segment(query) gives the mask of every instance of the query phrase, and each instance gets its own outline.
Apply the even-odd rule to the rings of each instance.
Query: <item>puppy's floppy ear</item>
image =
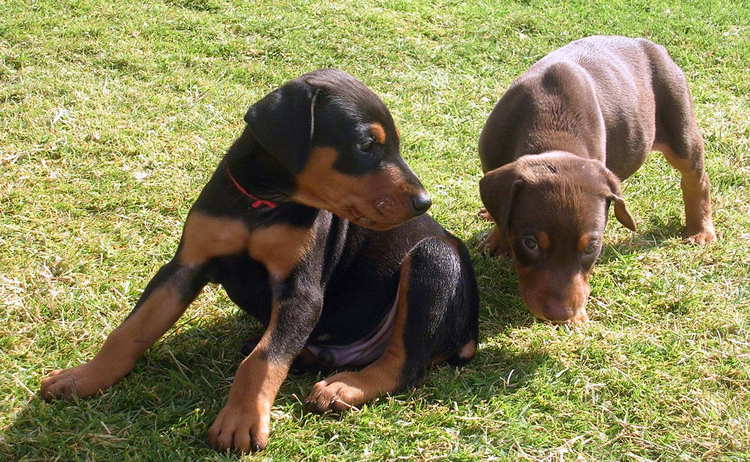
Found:
[[[616,219],[624,226],[632,231],[636,232],[636,225],[632,217],[628,211],[621,193],[620,186],[620,181],[614,173],[604,167],[603,167],[606,172],[607,185],[609,189],[609,193],[606,198],[614,204],[614,211]]]
[[[514,163],[510,163],[488,172],[485,175],[480,181],[480,195],[483,203],[501,231],[506,232],[510,224],[510,219],[513,203],[518,193],[523,186],[524,182]]]
[[[249,108],[244,118],[251,133],[265,150],[275,157],[293,173],[297,173],[303,169],[311,147],[314,119],[314,105],[317,94],[317,90],[300,79],[295,79],[273,91]]]

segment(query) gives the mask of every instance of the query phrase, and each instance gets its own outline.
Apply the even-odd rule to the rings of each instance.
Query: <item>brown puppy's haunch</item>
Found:
[[[708,179],[704,171],[703,141],[695,122],[690,95],[684,75],[661,46],[643,39],[598,36],[578,40],[546,56],[515,81],[494,108],[481,134],[479,150],[485,176],[480,183],[481,198],[496,224],[481,245],[491,255],[511,255],[519,277],[520,292],[530,311],[539,318],[556,322],[581,322],[588,319],[585,307],[590,290],[588,280],[599,253],[609,205],[613,203],[616,219],[631,230],[636,228],[620,193],[620,182],[635,172],[651,150],[661,151],[671,165],[680,172],[689,241],[701,244],[713,241],[716,237],[712,221]]]
[[[216,449],[259,450],[268,442],[271,405],[292,364],[308,368],[332,369],[366,366],[361,370],[336,374],[316,384],[306,401],[314,410],[346,409],[417,383],[432,363],[443,360],[457,365],[474,357],[478,331],[478,293],[468,253],[464,245],[424,213],[431,204],[426,192],[400,156],[398,132],[387,108],[373,92],[343,71],[319,70],[290,81],[251,107],[244,118],[247,123],[191,209],[176,254],[151,280],[130,316],[108,337],[100,352],[89,362],[75,368],[53,372],[42,381],[41,395],[48,399],[91,395],[112,385],[131,371],[138,357],[176,322],[207,282],[220,283],[232,300],[267,326],[265,332],[239,366],[227,402],[209,430],[209,440]]]

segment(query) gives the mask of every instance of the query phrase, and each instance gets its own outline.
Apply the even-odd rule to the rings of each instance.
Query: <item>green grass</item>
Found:
[[[296,376],[286,382],[274,407],[271,445],[257,459],[312,460],[748,460],[750,456],[750,276],[750,3],[723,1],[521,1],[517,2],[396,0],[363,2],[184,0],[106,2],[95,0],[6,0],[0,3],[0,459],[9,461],[236,460],[237,456],[217,454],[206,445],[206,430],[225,401],[242,340],[260,327],[237,310],[217,287],[209,288],[126,379],[99,397],[73,402],[44,403],[35,396],[41,377],[50,369],[77,365],[93,355],[105,337],[129,311],[150,276],[173,254],[190,204],[239,130],[246,107],[283,82],[318,67],[337,67],[354,74],[383,97],[401,129],[404,156],[434,196],[433,216],[472,245],[489,226],[479,220],[477,137],[487,115],[510,81],[543,55],[576,38],[599,33],[647,37],[666,46],[688,75],[704,135],[720,242],[704,248],[681,243],[682,210],[677,173],[656,155],[625,185],[625,195],[641,229],[635,235],[610,222],[605,251],[592,282],[591,323],[577,330],[535,322],[521,304],[509,265],[473,254],[482,292],[480,353],[463,369],[436,368],[422,387],[377,401],[339,417],[308,413],[300,402],[318,376]]]

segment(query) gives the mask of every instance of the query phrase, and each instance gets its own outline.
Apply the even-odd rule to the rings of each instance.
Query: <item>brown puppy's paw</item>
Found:
[[[92,362],[73,368],[53,371],[41,381],[40,393],[43,399],[47,400],[58,399],[70,399],[74,397],[84,397],[92,395],[101,390],[108,388],[118,380],[129,372],[131,368],[120,368],[102,367]]]
[[[510,250],[497,229],[497,225],[481,237],[476,249],[483,255],[488,256],[511,258]]]
[[[356,381],[352,380],[355,373],[341,373],[316,383],[306,400],[307,407],[313,411],[322,413],[328,411],[342,411],[351,409],[358,410],[355,406],[365,401],[365,393],[362,388],[356,385]]]
[[[493,219],[491,215],[486,208],[481,208],[477,214],[479,218],[485,221],[493,221]]]
[[[242,406],[227,404],[220,412],[207,432],[210,445],[220,451],[234,450],[241,453],[256,452],[265,448],[268,442],[270,423],[270,409],[263,409],[259,406]]]
[[[688,243],[693,244],[701,245],[710,243],[716,241],[717,237],[713,229],[707,229],[709,230],[704,230],[691,234],[685,239]]]

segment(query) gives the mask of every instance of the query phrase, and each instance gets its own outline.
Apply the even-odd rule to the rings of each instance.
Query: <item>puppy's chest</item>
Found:
[[[249,256],[263,264],[274,279],[283,280],[310,250],[314,242],[314,228],[298,228],[283,224],[277,224],[252,231],[248,234],[247,249]]]
[[[284,279],[310,250],[314,242],[315,227],[299,227],[284,223],[270,224],[251,229],[242,220],[223,217],[215,217],[199,212],[194,212],[189,216],[184,229],[179,258],[181,263],[190,265],[205,263],[213,259],[233,255],[246,254],[266,267],[271,276],[278,279]]]

